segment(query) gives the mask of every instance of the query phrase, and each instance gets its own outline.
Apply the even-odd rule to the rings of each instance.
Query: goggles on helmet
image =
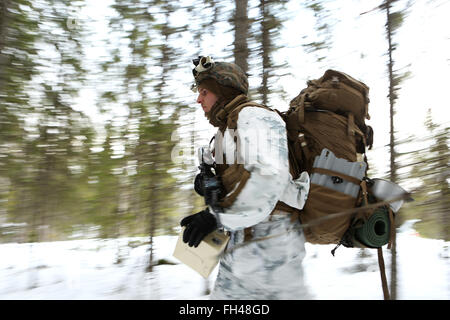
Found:
[[[199,56],[199,58],[193,60],[195,67],[193,70],[193,74],[195,78],[196,77],[198,73],[206,71],[212,68],[214,65],[215,64],[213,59],[209,56]]]
[[[215,64],[214,60],[209,56],[199,56],[198,58],[193,60],[193,63],[196,67],[192,70],[194,78],[200,73],[206,71],[210,70]],[[193,92],[197,92],[198,86],[195,82],[193,85],[192,83],[191,89]]]

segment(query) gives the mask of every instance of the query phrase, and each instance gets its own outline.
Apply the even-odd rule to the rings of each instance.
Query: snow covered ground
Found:
[[[0,299],[19,299],[32,300],[39,299],[76,300],[80,299],[97,300],[119,299],[124,300],[134,299],[171,300],[185,299],[200,300],[209,298],[204,293],[206,287],[212,288],[217,272],[217,268],[212,274],[207,282],[193,270],[182,264],[157,266],[152,274],[144,272],[148,259],[146,238],[123,238],[108,240],[81,240],[28,244],[13,243],[0,245]],[[307,245],[307,256],[304,261],[304,265],[307,283],[314,298],[323,300],[336,299],[379,300],[383,299],[376,250],[365,250],[363,256],[360,249],[339,248],[334,258],[330,252],[334,245]],[[408,221],[399,230],[397,246],[398,254],[398,298],[405,300],[417,299],[426,300],[450,300],[450,243],[439,240],[421,238],[412,227],[413,221]],[[173,262],[178,262],[172,255],[177,238],[173,236],[161,236],[156,239],[157,251],[157,259],[165,258]],[[388,280],[390,276],[390,251],[384,248],[384,255]],[[119,250],[122,261],[116,264]]]

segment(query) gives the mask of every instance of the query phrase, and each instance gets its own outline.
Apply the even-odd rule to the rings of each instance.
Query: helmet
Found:
[[[197,59],[193,59],[194,67],[193,72],[195,83],[192,87],[193,90],[197,89],[201,82],[206,79],[211,78],[213,79],[223,86],[231,87],[236,89],[244,94],[248,94],[248,80],[246,75],[240,67],[234,63],[218,62],[214,62],[210,56],[201,56]]]

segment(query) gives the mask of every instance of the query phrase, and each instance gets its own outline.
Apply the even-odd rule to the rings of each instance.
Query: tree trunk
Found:
[[[247,14],[248,8],[248,0],[235,0],[235,4],[234,27],[235,31],[234,48],[234,56],[235,62],[246,74],[248,71],[248,29],[249,27]]]
[[[390,114],[390,180],[395,183],[397,182],[397,172],[396,161],[394,121],[395,110],[394,109],[395,98],[394,87],[394,79],[393,68],[394,62],[392,56],[393,49],[392,42],[392,23],[390,13],[391,0],[386,0],[386,10],[387,20],[386,24],[388,44],[388,54],[389,60],[388,64],[389,80],[389,92]],[[397,296],[397,261],[396,238],[396,226],[395,225],[391,250],[391,267],[390,294],[391,300],[396,300]]]
[[[268,0],[260,0],[261,28],[262,39],[261,44],[262,66],[262,81],[260,89],[261,96],[261,100],[263,105],[268,105],[268,96],[269,90],[268,85],[269,73],[269,69],[271,65],[270,55],[271,47],[271,41],[267,15],[268,15],[268,10],[266,5]]]
[[[6,64],[7,59],[8,59],[6,55],[3,54],[3,50],[6,45],[7,28],[8,22],[8,1],[5,0],[0,2],[0,88],[4,88],[4,84],[3,84],[5,76],[4,78],[3,74],[5,69],[4,67]]]
[[[151,190],[149,199],[150,203],[149,210],[150,208],[149,217],[149,263],[147,268],[147,272],[151,272],[153,271],[154,261],[154,240],[156,228],[157,203],[157,198],[155,193],[156,189],[156,187],[154,186],[150,186]]]

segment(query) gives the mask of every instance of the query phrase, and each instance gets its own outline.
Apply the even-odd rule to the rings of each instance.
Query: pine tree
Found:
[[[138,219],[146,222],[150,245],[148,270],[151,271],[156,262],[154,260],[154,236],[164,228],[161,222],[166,220],[176,208],[177,203],[173,197],[176,186],[175,179],[170,172],[174,164],[170,158],[171,150],[175,145],[171,140],[172,132],[176,130],[179,110],[183,107],[175,97],[174,91],[170,86],[173,76],[172,74],[178,64],[176,52],[172,44],[174,34],[179,30],[170,26],[169,18],[175,9],[172,4],[166,1],[145,1],[138,4],[128,0],[117,0],[113,6],[119,15],[118,19],[111,21],[112,28],[120,33],[122,25],[126,23],[129,30],[121,36],[129,40],[128,51],[126,58],[128,62],[124,63],[119,53],[115,61],[121,62],[123,73],[123,80],[118,89],[119,92],[105,92],[104,96],[116,101],[124,101],[128,109],[127,130],[125,144],[128,161],[134,163],[136,173],[133,177],[133,184],[136,192],[130,204],[132,208],[139,210],[138,216],[146,217]],[[108,71],[113,65],[105,67]]]
[[[395,67],[395,62],[393,54],[396,49],[397,45],[394,40],[394,37],[397,31],[400,27],[406,15],[405,10],[392,11],[392,7],[400,0],[385,0],[379,7],[386,15],[386,36],[388,43],[388,51],[387,49],[388,61],[387,65],[388,69],[389,89],[388,97],[389,101],[390,129],[390,141],[389,145],[390,151],[390,180],[396,184],[398,181],[397,154],[396,150],[395,127],[395,103],[398,97],[397,93],[400,87],[400,83],[408,74],[399,74]],[[396,232],[393,233],[393,244],[391,248],[391,255],[392,259],[391,264],[391,299],[395,300],[397,297],[397,257]]]
[[[14,202],[12,198],[17,199],[27,199],[22,196],[26,186],[26,164],[26,157],[23,151],[26,142],[25,117],[33,111],[33,104],[28,90],[32,77],[38,73],[38,65],[36,61],[37,51],[35,43],[37,38],[38,18],[34,13],[34,8],[31,1],[18,1],[0,1],[0,8],[0,179],[2,183],[0,190],[0,199],[10,198],[6,201],[1,201],[0,208],[1,212],[11,213],[12,207],[22,206],[23,208],[29,204]]]
[[[447,241],[450,239],[450,210],[449,175],[448,169],[450,158],[450,152],[448,139],[450,128],[444,125],[438,126],[432,119],[431,109],[429,109],[425,121],[425,126],[430,136],[423,138],[415,137],[414,141],[421,141],[425,147],[410,153],[412,163],[407,164],[411,169],[409,174],[411,179],[418,181],[418,185],[415,189],[414,195],[415,201],[405,209],[410,218],[416,218],[420,220],[417,224],[417,228],[422,235],[430,237],[438,237]]]
[[[11,154],[11,159],[17,158],[8,164],[12,192],[8,194],[9,200],[8,214],[13,221],[27,222],[29,229],[27,241],[36,241],[49,238],[57,230],[66,229],[68,220],[74,216],[73,204],[75,200],[83,179],[79,172],[85,164],[87,146],[92,136],[90,124],[83,114],[72,108],[73,99],[79,89],[84,71],[81,66],[82,55],[79,32],[68,30],[66,22],[70,5],[67,1],[55,6],[52,0],[31,2],[25,1],[13,3],[9,1],[2,2],[4,17],[1,22],[8,22],[3,30],[2,55],[0,59],[5,65],[2,71],[2,106],[9,118],[4,120],[9,133],[9,144],[6,148],[21,150]]]
[[[327,52],[332,46],[333,41],[332,40],[331,26],[329,20],[330,15],[329,10],[327,10],[325,4],[323,0],[309,0],[304,3],[305,8],[312,11],[316,21],[315,30],[314,34],[311,36],[305,36],[305,39],[310,42],[303,44],[304,50],[305,48],[307,54],[314,54],[316,57],[316,61],[319,63],[323,61],[327,58]]]
[[[283,91],[280,89],[275,89],[273,84],[276,83],[277,75],[277,71],[285,67],[285,65],[277,65],[273,57],[279,47],[276,43],[279,38],[279,33],[282,26],[283,18],[280,16],[284,9],[285,0],[259,0],[259,17],[260,29],[259,33],[256,37],[258,43],[260,43],[259,47],[257,48],[259,57],[261,62],[260,65],[261,84],[258,89],[258,92],[260,96],[261,103],[265,105],[269,105],[270,95],[282,95]]]

